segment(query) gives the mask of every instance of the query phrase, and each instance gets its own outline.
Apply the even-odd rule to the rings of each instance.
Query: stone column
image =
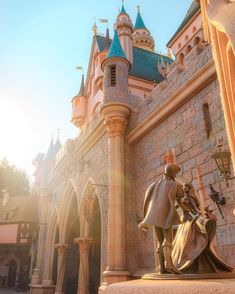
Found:
[[[89,252],[90,246],[92,242],[92,238],[86,237],[81,237],[74,239],[74,243],[79,245],[80,261],[79,269],[78,286],[77,294],[89,294]]]
[[[125,232],[124,225],[125,227],[124,206],[124,133],[127,122],[127,118],[130,112],[129,106],[121,103],[111,103],[103,106],[101,110],[102,115],[104,118],[106,127],[108,132],[109,142],[109,198],[108,221],[108,265],[107,269],[103,274],[105,284],[110,284],[116,282],[128,280],[129,273],[126,269],[125,238]]]
[[[222,108],[223,108],[229,144],[232,156],[233,167],[235,170],[235,124],[234,120],[235,112],[235,85],[234,81],[235,77],[235,23],[234,19],[235,9],[235,5],[234,0],[226,0],[228,1],[220,0],[215,1],[203,0],[197,0],[201,5],[203,24],[205,39],[211,43],[213,56],[215,63],[219,83],[220,87]]]
[[[59,244],[61,243],[55,245],[56,249],[57,247],[58,253],[57,270],[57,278],[55,290],[55,294],[63,294],[63,287],[65,270],[66,254],[66,250],[68,247],[68,245],[66,244]]]
[[[40,192],[41,195],[40,200],[41,211],[40,216],[39,232],[38,237],[38,245],[37,252],[36,265],[33,271],[33,274],[31,280],[31,285],[37,285],[41,284],[41,268],[43,255],[44,245],[44,239],[46,220],[46,215],[48,203],[48,196],[45,190],[43,188]]]

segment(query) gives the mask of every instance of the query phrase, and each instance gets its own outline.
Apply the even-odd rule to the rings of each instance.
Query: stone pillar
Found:
[[[56,249],[57,247],[58,253],[57,270],[57,278],[55,290],[55,294],[63,294],[63,287],[65,270],[66,254],[66,250],[68,247],[68,245],[66,244],[59,244],[61,243],[55,245]]]
[[[125,238],[125,232],[124,225],[125,227],[124,206],[124,133],[127,122],[127,118],[130,112],[129,106],[121,103],[110,103],[103,106],[101,110],[102,115],[104,118],[106,127],[108,132],[109,142],[109,198],[108,221],[108,265],[107,269],[103,274],[104,281],[105,285],[113,283],[127,280],[130,273],[126,269]]]
[[[79,269],[78,286],[77,294],[89,294],[89,252],[90,246],[92,242],[92,238],[86,237],[81,237],[74,239],[74,243],[79,245],[80,261]]]
[[[46,215],[48,203],[48,196],[45,190],[43,188],[41,191],[40,204],[41,208],[40,219],[39,230],[38,241],[37,256],[36,261],[36,265],[33,271],[33,274],[31,280],[31,285],[40,285],[41,283],[41,268],[43,255],[44,247],[44,239],[46,220]]]
[[[203,0],[197,0],[201,5],[203,24],[205,39],[211,43],[217,74],[220,87],[222,108],[223,106],[224,115],[228,137],[228,141],[232,156],[233,167],[235,171],[235,124],[234,120],[235,112],[235,85],[234,81],[235,77],[235,20],[234,16],[235,12],[235,4],[234,0],[226,0],[228,1],[220,0],[215,1]]]

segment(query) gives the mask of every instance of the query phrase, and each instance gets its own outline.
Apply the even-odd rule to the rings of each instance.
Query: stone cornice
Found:
[[[126,136],[129,144],[133,144],[141,138],[153,128],[162,121],[183,104],[202,89],[213,80],[216,78],[216,72],[213,60],[212,59],[199,70],[183,85],[174,92],[168,99],[159,106],[146,118]]]

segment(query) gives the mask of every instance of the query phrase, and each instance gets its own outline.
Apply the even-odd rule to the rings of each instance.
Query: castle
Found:
[[[215,5],[207,10],[207,1],[193,1],[180,26],[167,45],[173,52],[175,59],[171,59],[171,54],[165,55],[156,53],[154,41],[144,22],[139,9],[134,26],[123,5],[118,15],[112,40],[107,29],[106,36],[98,35],[95,27],[86,79],[82,78],[80,91],[72,100],[72,115],[71,122],[80,130],[76,138],[70,139],[60,148],[59,143],[51,144],[46,155],[39,155],[34,161],[36,168],[36,183],[40,196],[40,221],[37,260],[31,282],[31,293],[97,293],[109,284],[138,278],[145,273],[153,271],[156,265],[154,254],[157,245],[154,232],[144,233],[139,230],[137,225],[142,216],[142,209],[144,194],[148,186],[162,176],[166,162],[174,161],[181,166],[181,177],[193,184],[205,206],[210,208],[217,215],[218,225],[214,246],[219,255],[228,263],[235,266],[235,218],[233,213],[235,202],[235,181],[232,179],[228,188],[221,177],[211,155],[220,139],[225,149],[230,148],[234,164],[234,122],[232,98],[234,94],[234,80],[229,81],[224,75],[224,66],[231,65],[227,70],[234,78],[234,40],[231,27],[226,26],[226,18],[221,19],[221,26],[215,20],[220,17],[213,11]],[[217,206],[208,195],[210,184],[225,197],[226,203],[222,208],[224,216],[223,219]],[[218,49],[222,43],[226,45],[228,58]],[[224,8],[228,15],[232,9],[224,4]],[[229,34],[218,35],[222,28]]]

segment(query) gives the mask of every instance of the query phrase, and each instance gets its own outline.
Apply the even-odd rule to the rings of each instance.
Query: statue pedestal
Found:
[[[217,293],[222,294],[234,294],[235,284],[235,278],[231,279],[214,279],[192,280],[143,280],[143,279],[124,282],[112,284],[105,288],[102,294],[143,294],[173,294],[213,294]]]

